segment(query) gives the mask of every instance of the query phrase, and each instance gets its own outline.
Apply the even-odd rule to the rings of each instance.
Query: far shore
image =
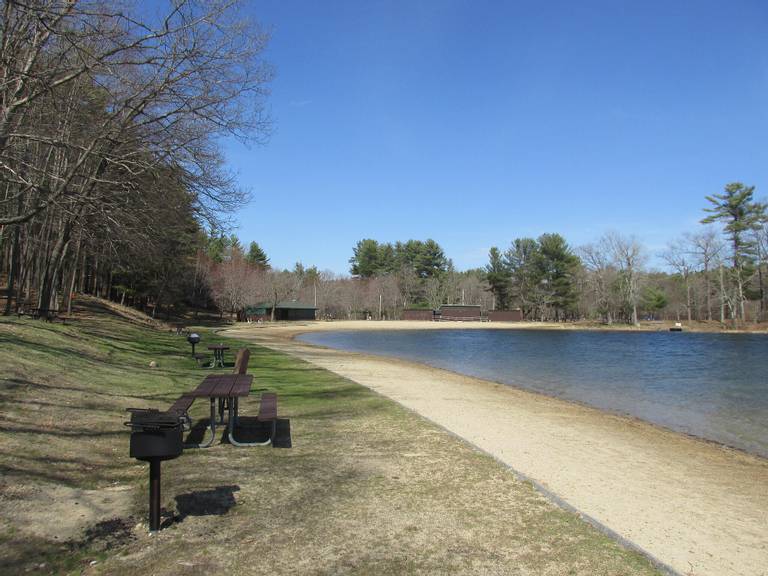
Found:
[[[270,348],[292,354],[370,388],[429,419],[498,459],[521,476],[531,480],[550,497],[575,509],[600,526],[638,547],[656,560],[680,574],[736,576],[764,576],[768,560],[768,460],[637,420],[551,397],[407,361],[312,346],[294,338],[306,332],[357,330],[532,329],[666,331],[674,323],[644,324],[639,327],[527,322],[519,323],[372,321],[351,321],[239,324],[226,332]]]
[[[512,330],[556,330],[601,331],[658,332],[667,332],[676,325],[676,321],[642,321],[638,326],[619,323],[607,324],[591,321],[557,322],[539,322],[533,321],[511,322],[451,321],[438,322],[421,320],[373,320],[327,320],[263,323],[251,323],[246,325],[262,328],[293,330],[300,326],[304,332],[348,330],[446,330],[469,329]],[[681,321],[683,332],[737,334],[768,334],[768,324],[750,324],[740,328],[733,328],[718,322],[696,321],[691,322]],[[247,324],[237,323],[237,328]]]

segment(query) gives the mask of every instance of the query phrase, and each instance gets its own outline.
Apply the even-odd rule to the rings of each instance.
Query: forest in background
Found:
[[[290,270],[275,269],[257,242],[245,248],[231,232],[230,219],[249,199],[224,165],[219,145],[222,136],[258,143],[268,140],[271,124],[264,108],[273,71],[262,56],[270,36],[244,15],[236,3],[220,0],[190,0],[157,4],[152,16],[122,4],[38,0],[27,4],[5,2],[0,17],[0,281],[4,284],[2,312],[9,315],[21,309],[70,310],[73,295],[84,293],[110,299],[168,318],[208,309],[235,316],[249,306],[295,299],[317,306],[320,318],[399,318],[404,308],[437,308],[442,304],[477,304],[485,310],[519,308],[528,320],[569,321],[583,319],[634,324],[643,319],[710,320],[734,324],[767,320],[768,229],[765,204],[755,200],[753,187],[734,182],[703,201],[702,228],[682,236],[660,254],[650,254],[638,239],[608,232],[589,245],[573,247],[558,233],[514,239],[508,247],[491,247],[486,267],[458,272],[438,242],[431,239],[388,243],[364,238],[352,249],[350,277],[298,263]],[[665,271],[648,268],[651,256],[665,262]]]

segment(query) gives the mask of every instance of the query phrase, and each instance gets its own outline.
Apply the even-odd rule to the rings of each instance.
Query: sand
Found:
[[[450,431],[493,456],[563,505],[573,508],[598,525],[631,543],[659,562],[684,575],[743,576],[768,576],[768,460],[636,420],[515,388],[406,361],[338,351],[309,345],[292,339],[299,333],[326,330],[442,329],[463,328],[505,328],[500,324],[464,323],[460,325],[425,322],[368,322],[362,321],[272,325],[242,325],[227,332],[234,336],[251,339],[262,345],[294,355],[357,382],[397,402]]]

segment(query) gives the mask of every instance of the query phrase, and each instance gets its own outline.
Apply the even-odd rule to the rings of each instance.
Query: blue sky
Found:
[[[368,237],[384,241],[434,238],[459,269],[482,266],[492,245],[506,247],[516,237],[559,231],[574,246],[594,240],[608,229],[639,236],[651,254],[662,250],[668,240],[698,226],[707,194],[718,193],[726,183],[738,180],[757,187],[759,197],[768,197],[768,34],[768,2],[647,1],[510,2],[472,1],[303,1],[252,1],[248,10],[274,34],[265,56],[277,68],[269,103],[275,132],[267,145],[248,148],[226,141],[225,154],[241,185],[253,192],[254,201],[237,215],[237,234],[244,242],[259,241],[275,266],[290,267],[296,261],[344,273],[356,241]]]

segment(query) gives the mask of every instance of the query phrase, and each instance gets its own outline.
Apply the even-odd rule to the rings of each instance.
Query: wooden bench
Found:
[[[242,348],[236,353],[235,364],[233,372],[235,374],[245,375],[247,372],[250,355],[250,350],[247,348]]]
[[[257,417],[259,421],[273,421],[277,419],[277,394],[273,392],[263,392],[261,395],[259,411]]]
[[[195,398],[191,396],[184,394],[175,401],[167,411],[177,414],[185,423],[186,427],[191,427],[191,418],[187,412],[194,402]]]
[[[276,435],[277,417],[277,394],[273,392],[262,392],[260,400],[260,404],[257,419],[260,422],[271,422],[270,443]]]
[[[276,436],[277,420],[277,394],[273,392],[265,392],[261,394],[259,410],[256,419],[257,422],[263,422],[271,424],[269,437],[265,441],[251,442],[238,441],[234,436],[234,428],[232,422],[230,422],[229,442],[234,445],[243,447],[252,446],[264,446],[272,444],[273,440]]]
[[[197,362],[198,366],[202,366],[202,365],[204,361],[208,362],[208,355],[203,353],[195,353],[193,357]]]
[[[36,320],[42,318],[48,322],[52,322],[59,317],[57,311],[53,310],[37,308],[29,308],[23,313],[27,315],[31,318]]]

